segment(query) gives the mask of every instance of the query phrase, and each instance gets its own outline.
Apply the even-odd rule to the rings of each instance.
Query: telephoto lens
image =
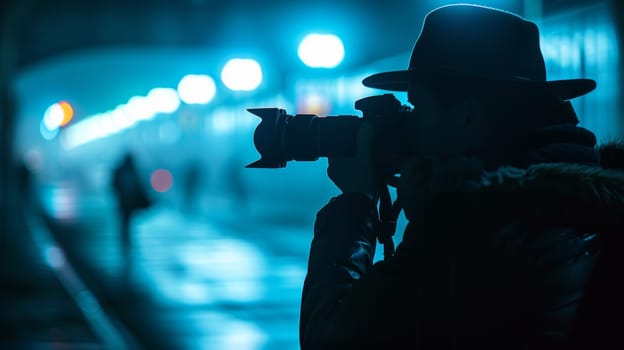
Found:
[[[358,131],[364,121],[371,122],[375,135],[375,152],[379,157],[384,167],[393,167],[397,160],[402,159],[403,151],[408,148],[401,144],[407,139],[402,136],[404,119],[412,112],[410,108],[402,105],[392,94],[365,97],[355,102],[355,108],[362,111],[363,117],[352,115],[320,116],[312,114],[301,114],[289,115],[285,110],[277,108],[252,108],[247,110],[262,119],[254,133],[254,144],[262,158],[246,166],[250,168],[284,168],[288,161],[314,161],[322,157],[344,157],[355,156]]]
[[[287,162],[292,160],[299,161],[314,161],[322,157],[333,157],[354,156],[358,131],[363,119],[353,115],[328,116],[322,117],[310,114],[301,114],[289,115],[283,109],[273,108],[257,108],[247,110],[261,118],[261,122],[256,129],[254,135],[254,143],[256,148],[261,155],[261,159],[248,165],[249,168],[278,168],[285,167]]]

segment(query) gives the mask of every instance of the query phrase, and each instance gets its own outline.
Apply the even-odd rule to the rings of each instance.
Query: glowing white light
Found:
[[[238,58],[229,60],[224,67],[221,73],[221,78],[224,84],[230,89],[236,91],[250,91],[256,89],[262,81],[262,71],[258,62],[252,59],[242,59]]]
[[[344,57],[344,47],[342,41],[337,36],[330,34],[310,34],[303,39],[298,48],[298,56],[307,66],[315,68],[332,68],[340,64]]]
[[[214,81],[209,75],[198,75],[190,74],[183,77],[180,81],[177,88],[178,94],[180,98],[184,103],[191,104],[205,104],[210,102],[214,98],[216,91],[216,86]]]
[[[98,114],[88,117],[65,130],[61,139],[61,145],[66,149],[72,149],[100,138],[103,138],[134,126],[140,121],[153,118],[157,113],[173,113],[180,107],[180,99],[176,90],[171,88],[155,88],[150,90],[147,96],[134,96],[130,98],[126,104],[121,104],[112,110],[104,113]],[[41,134],[47,139],[53,139],[58,133],[58,128],[52,131],[48,130],[44,125],[42,119],[41,128]]]
[[[103,138],[120,130],[119,125],[116,125],[112,118],[112,112],[106,112],[108,113],[97,114],[87,119],[83,120],[71,127],[66,129],[61,138],[61,144],[66,149],[72,149],[79,146],[100,138]]]
[[[134,121],[131,117],[131,115],[127,113],[125,104],[117,106],[113,111],[111,111],[109,115],[113,125],[114,131],[120,130],[129,127],[133,125]]]
[[[154,88],[149,91],[147,96],[148,102],[153,111],[157,113],[173,113],[179,108],[180,102],[178,95],[176,90],[171,88]]]
[[[64,112],[62,108],[57,102],[46,109],[43,120],[45,126],[48,130],[52,131],[60,127],[61,123],[63,122],[64,116]]]
[[[125,113],[133,120],[138,122],[142,120],[151,119],[155,114],[147,98],[143,96],[134,96],[130,98],[125,107]]]

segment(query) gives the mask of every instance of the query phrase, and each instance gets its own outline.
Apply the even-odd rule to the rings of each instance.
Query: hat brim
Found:
[[[362,82],[365,86],[384,90],[397,91],[407,91],[409,81],[417,80],[421,77],[426,76],[430,78],[436,74],[445,75],[453,74],[456,77],[468,79],[473,79],[482,83],[508,82],[531,85],[537,87],[542,87],[551,91],[556,95],[565,100],[570,99],[584,95],[592,91],[596,88],[596,83],[594,80],[581,78],[577,79],[557,80],[549,81],[536,81],[518,77],[514,78],[504,79],[473,74],[467,72],[444,69],[430,69],[426,70],[405,70],[385,72],[372,75],[365,78]]]

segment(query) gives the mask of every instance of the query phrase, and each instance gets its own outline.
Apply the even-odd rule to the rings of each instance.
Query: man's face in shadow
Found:
[[[487,127],[481,114],[480,104],[478,100],[462,94],[462,90],[452,86],[453,82],[449,81],[448,90],[438,84],[435,88],[425,81],[414,81],[409,84],[408,91],[408,100],[413,106],[412,114],[407,118],[405,125],[405,131],[410,140],[411,154],[427,157],[460,154],[474,150],[485,144]]]

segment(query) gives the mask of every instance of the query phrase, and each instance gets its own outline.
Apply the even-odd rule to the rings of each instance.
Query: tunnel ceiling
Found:
[[[277,65],[288,71],[301,64],[292,53],[304,33],[313,30],[333,31],[344,37],[349,59],[342,66],[346,68],[404,52],[410,49],[420,30],[422,18],[426,12],[450,1],[430,0],[397,0],[384,2],[376,0],[183,0],[5,0],[1,3],[3,40],[7,40],[12,51],[12,61],[18,70],[41,61],[73,51],[105,47],[188,47],[204,49],[244,48],[264,52]],[[521,14],[526,1],[518,0],[478,1],[486,5],[498,6]],[[561,1],[541,1],[544,13],[553,12],[563,7],[591,3],[583,0]]]
[[[284,54],[296,50],[296,42],[305,31],[327,29],[348,36],[346,45],[352,48],[351,60],[344,63],[351,66],[401,52],[410,48],[420,29],[420,19],[426,9],[419,5],[424,2],[397,1],[392,4],[410,3],[410,15],[399,6],[388,6],[379,1],[357,0],[330,1],[324,0],[309,1],[281,0],[262,1],[252,0],[180,0],[176,1],[160,0],[119,0],[97,1],[71,0],[37,0],[23,1],[15,0],[11,2],[3,2],[7,34],[15,50],[14,61],[18,69],[73,51],[105,47],[139,46],[217,48],[244,47],[250,50],[261,50],[271,57],[275,64],[287,69],[297,63],[292,54]],[[383,41],[380,32],[385,34]]]

